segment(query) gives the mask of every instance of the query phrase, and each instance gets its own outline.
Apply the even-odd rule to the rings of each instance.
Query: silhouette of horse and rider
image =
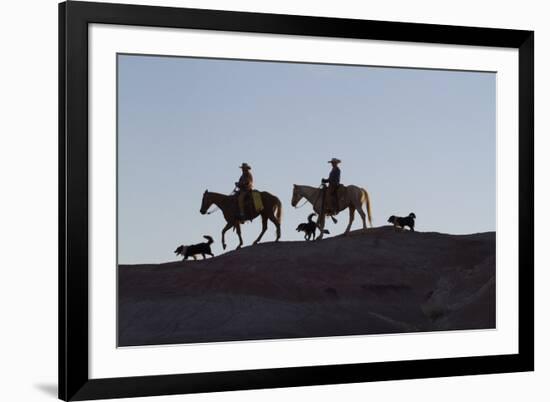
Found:
[[[268,219],[276,226],[276,242],[280,239],[280,228],[282,213],[282,204],[278,197],[264,191],[260,192],[253,189],[253,178],[250,172],[251,168],[247,163],[243,163],[240,167],[242,170],[242,175],[235,184],[236,190],[233,194],[229,195],[205,191],[203,195],[200,212],[206,214],[211,205],[216,205],[221,211],[226,221],[226,225],[222,230],[222,248],[226,249],[225,234],[229,229],[234,228],[239,238],[239,244],[237,249],[241,248],[243,243],[240,226],[247,220],[253,221],[256,217],[261,216],[262,220],[262,230],[260,234],[253,244],[257,244],[261,239],[267,229]]]
[[[354,219],[355,211],[357,211],[362,219],[363,229],[367,228],[366,220],[367,216],[369,223],[372,228],[371,207],[370,200],[368,192],[363,188],[353,185],[344,185],[340,184],[341,172],[338,166],[341,162],[338,158],[332,158],[328,163],[332,164],[332,169],[328,177],[322,179],[320,187],[316,187],[294,184],[291,205],[295,208],[302,198],[305,198],[308,202],[312,204],[314,210],[319,216],[317,225],[321,231],[320,236],[316,239],[323,239],[325,220],[326,216],[330,217],[336,222],[334,216],[345,209],[349,209],[349,221],[344,234],[348,234],[351,228]],[[363,209],[363,203],[366,207],[366,215]]]
[[[242,163],[240,167],[242,173],[239,179],[235,184],[236,189],[233,194],[227,195],[206,190],[203,195],[200,210],[201,214],[206,214],[209,208],[214,205],[220,209],[226,221],[226,225],[222,230],[222,248],[226,249],[225,234],[231,227],[236,231],[239,238],[238,250],[243,244],[240,227],[246,220],[253,221],[257,216],[262,216],[262,230],[258,237],[252,244],[258,244],[267,229],[268,219],[276,226],[276,242],[280,239],[281,233],[280,229],[282,213],[282,204],[278,197],[267,192],[255,190],[253,184],[252,167],[246,163]],[[296,208],[299,201],[304,198],[312,205],[314,210],[319,216],[317,224],[322,233],[317,239],[323,238],[325,217],[329,216],[335,221],[334,216],[344,209],[349,209],[349,222],[344,234],[349,233],[356,210],[362,218],[363,228],[367,229],[365,213],[362,208],[365,203],[369,222],[372,227],[369,195],[365,189],[352,185],[345,186],[340,183],[341,173],[338,165],[342,162],[336,158],[332,158],[329,162],[333,167],[327,179],[323,177],[321,187],[314,187],[294,184],[291,205]]]

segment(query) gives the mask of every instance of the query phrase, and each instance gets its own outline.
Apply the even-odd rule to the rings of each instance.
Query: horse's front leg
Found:
[[[319,214],[319,218],[317,224],[318,227],[320,231],[320,233],[316,240],[322,240],[322,239],[324,235],[325,215],[323,214]]]
[[[261,232],[258,237],[253,243],[254,245],[258,243],[260,241],[267,229],[267,223],[268,219],[267,216],[262,215],[262,228]]]
[[[240,249],[243,245],[243,242],[241,234],[240,224],[238,223],[236,224],[235,225],[236,231],[238,235],[239,239],[239,244],[236,249]]]
[[[225,251],[226,247],[225,238],[225,233],[234,225],[231,223],[227,223],[225,227],[222,230],[222,247]]]
[[[349,209],[349,214],[350,214],[349,218],[349,222],[347,227],[344,233],[344,235],[347,235],[349,233],[354,219],[355,209],[354,207],[350,206]]]

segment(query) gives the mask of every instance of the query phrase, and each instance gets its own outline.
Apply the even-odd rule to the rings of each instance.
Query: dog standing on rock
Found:
[[[398,217],[393,215],[389,217],[388,222],[393,224],[396,230],[403,229],[407,226],[409,227],[411,231],[414,231],[415,222],[416,216],[415,214],[411,212],[407,217]]]
[[[189,256],[196,260],[196,255],[202,255],[203,259],[206,259],[205,255],[210,255],[211,257],[215,257],[211,250],[211,245],[214,241],[212,237],[207,235],[202,236],[208,241],[206,242],[187,246],[181,245],[173,252],[177,255],[184,256],[183,260],[187,260]]]

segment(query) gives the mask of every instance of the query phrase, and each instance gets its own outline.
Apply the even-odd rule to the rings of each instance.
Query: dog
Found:
[[[414,231],[415,222],[416,216],[415,214],[411,212],[407,217],[398,217],[393,215],[389,217],[388,222],[393,224],[396,230],[400,229],[404,229],[407,225],[409,227],[411,231]]]
[[[309,241],[312,236],[314,241],[316,236],[317,223],[313,220],[313,216],[317,215],[315,213],[311,213],[308,217],[308,222],[299,224],[297,228],[296,227],[296,231],[305,233],[304,238],[307,241]],[[330,234],[328,230],[323,229],[323,233],[326,234]]]
[[[189,256],[196,260],[196,255],[202,255],[203,259],[207,257],[204,255],[210,255],[211,257],[215,257],[211,250],[211,245],[214,241],[212,237],[207,235],[202,236],[208,241],[206,242],[187,246],[181,245],[173,252],[177,255],[184,256],[183,260],[187,260]]]

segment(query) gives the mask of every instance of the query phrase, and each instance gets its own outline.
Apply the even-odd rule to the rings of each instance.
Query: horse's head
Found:
[[[295,183],[293,186],[293,192],[292,196],[291,205],[294,207],[296,207],[299,201],[301,200],[302,196],[301,191],[300,193],[299,188]]]
[[[207,189],[203,194],[200,211],[200,213],[204,215],[212,204],[212,201],[208,191]]]

